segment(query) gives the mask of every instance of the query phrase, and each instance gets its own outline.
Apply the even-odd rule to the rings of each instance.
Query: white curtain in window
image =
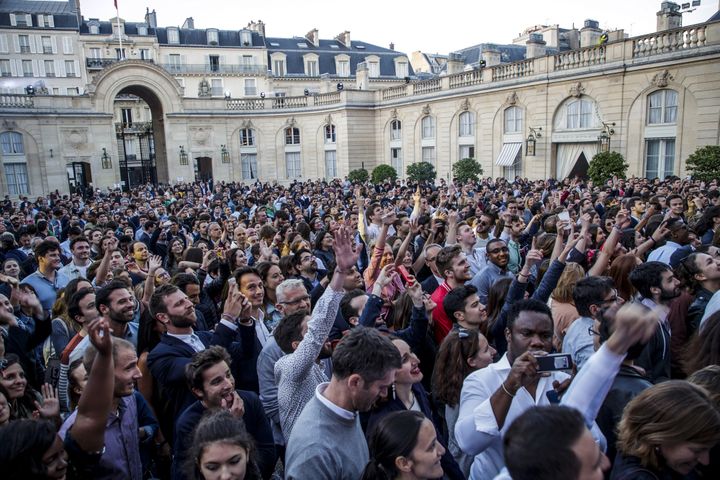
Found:
[[[597,152],[597,145],[594,143],[563,143],[558,145],[557,152],[557,165],[556,172],[558,181],[559,180],[566,178],[572,170],[581,154],[584,154],[586,159],[589,163]]]

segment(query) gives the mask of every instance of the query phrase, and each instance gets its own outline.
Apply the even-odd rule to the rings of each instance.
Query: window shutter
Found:
[[[46,75],[44,61],[40,60],[41,61],[36,61],[37,63],[37,68],[36,72],[39,77],[45,77]]]
[[[50,28],[54,28],[54,19],[53,15],[47,15],[47,21],[48,25]]]
[[[35,77],[39,76],[39,72],[38,61],[37,59],[33,59],[32,62],[33,73],[33,77]]]
[[[44,19],[44,15],[42,14],[38,14],[37,17],[37,24],[39,27],[43,27],[45,24]]]
[[[68,37],[67,36],[63,37],[63,53],[66,54],[73,54],[73,52],[72,37]]]
[[[31,54],[37,53],[35,38],[35,35],[28,35],[28,40],[30,51]]]
[[[51,40],[52,53],[55,54],[57,53],[57,46],[56,37],[52,35]]]
[[[56,76],[59,77],[64,77],[66,76],[64,62],[63,60],[56,60]]]
[[[15,53],[20,53],[20,48],[19,35],[15,34],[17,35],[13,35],[14,45],[15,49]]]
[[[8,40],[7,34],[0,34],[0,53],[9,53],[9,49]]]
[[[17,72],[16,63],[11,59],[9,63],[10,63],[10,71],[12,76],[18,76]]]
[[[79,78],[81,77],[81,72],[79,68],[79,64],[78,60],[73,60],[74,66],[75,76]]]
[[[10,22],[11,26],[17,26],[16,15],[12,13],[9,14]]]
[[[26,20],[28,27],[31,27],[33,25],[32,20],[32,15],[28,14],[26,14]]]

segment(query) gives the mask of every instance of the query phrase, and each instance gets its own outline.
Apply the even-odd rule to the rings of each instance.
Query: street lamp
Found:
[[[613,127],[615,126],[615,122],[609,123],[602,122],[602,127],[600,135],[598,137],[598,151],[601,153],[605,153],[610,150],[610,146],[611,136],[614,135],[615,131]]]
[[[188,155],[185,151],[183,146],[182,145],[178,148],[180,148],[179,155],[179,161],[180,165],[188,165]]]
[[[228,150],[225,145],[221,145],[221,155],[222,163],[225,164],[229,164],[230,162],[230,155]]]
[[[101,158],[101,163],[102,169],[112,169],[111,157],[109,155],[105,147],[103,147],[102,150],[103,152]]]
[[[543,135],[539,132],[542,131],[542,127],[535,128],[529,127],[530,132],[526,140],[526,156],[536,156],[536,139],[541,137]]]

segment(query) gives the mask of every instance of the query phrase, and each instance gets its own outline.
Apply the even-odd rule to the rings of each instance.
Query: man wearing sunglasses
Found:
[[[493,239],[488,242],[486,248],[487,266],[474,276],[469,283],[477,289],[480,303],[487,305],[489,291],[492,285],[501,278],[512,278],[515,276],[508,270],[509,258],[509,249],[505,241],[498,239]]]

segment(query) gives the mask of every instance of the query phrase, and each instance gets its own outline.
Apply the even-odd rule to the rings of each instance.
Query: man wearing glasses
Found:
[[[489,291],[492,285],[501,278],[514,278],[514,275],[508,270],[509,258],[509,249],[505,241],[498,239],[491,239],[486,246],[487,266],[474,276],[469,283],[477,289],[480,302],[485,305],[487,304]]]
[[[623,300],[618,296],[611,277],[587,277],[580,280],[574,288],[573,297],[578,312],[581,316],[570,325],[563,340],[562,352],[570,354],[579,371],[585,362],[594,353],[594,345],[593,338],[594,334],[593,327],[595,321],[599,320],[605,310],[617,304],[621,304]]]

